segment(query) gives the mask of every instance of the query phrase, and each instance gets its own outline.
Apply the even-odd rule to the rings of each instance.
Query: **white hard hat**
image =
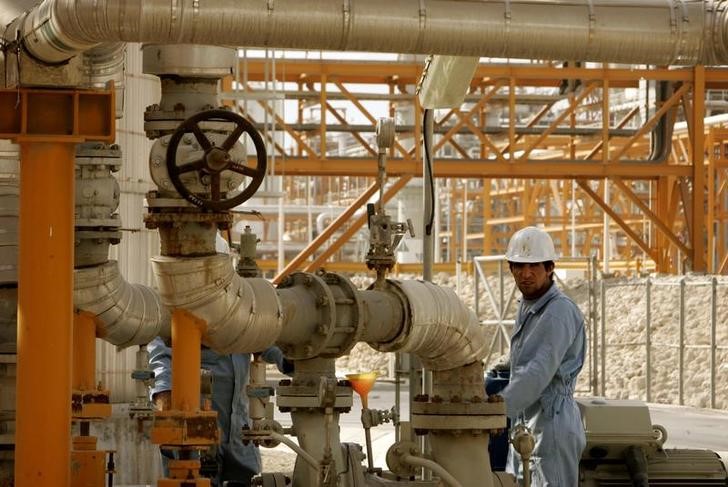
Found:
[[[552,239],[546,231],[536,227],[530,226],[517,231],[510,239],[505,257],[507,261],[519,263],[536,263],[550,261],[556,261],[557,257]]]

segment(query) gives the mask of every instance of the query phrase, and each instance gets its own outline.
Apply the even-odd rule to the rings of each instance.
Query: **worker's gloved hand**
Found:
[[[156,393],[152,396],[152,400],[154,407],[158,411],[164,411],[172,409],[171,391],[163,391]]]

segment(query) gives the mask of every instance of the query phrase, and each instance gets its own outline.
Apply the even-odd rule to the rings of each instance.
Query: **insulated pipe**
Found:
[[[385,352],[398,351],[412,353],[420,358],[424,367],[433,370],[441,370],[450,369],[481,360],[485,355],[488,343],[484,328],[480,326],[474,313],[462,303],[453,290],[439,287],[429,282],[388,280],[386,290],[401,298],[405,317],[401,332],[395,339],[387,342],[367,342],[375,349]],[[390,323],[382,322],[379,326],[396,326],[393,319]]]
[[[126,282],[118,270],[118,262],[110,261],[105,264],[93,267],[76,269],[74,273],[74,305],[80,310],[86,311],[97,317],[97,325],[96,336],[120,347],[145,344],[157,336],[169,337],[170,333],[170,313],[162,304],[159,296],[155,290],[146,286]]]
[[[109,81],[113,81],[116,95],[115,100],[116,104],[115,113],[117,119],[122,118],[124,109],[124,94],[125,78],[124,69],[126,50],[126,44],[122,42],[102,44],[84,52],[83,61],[84,87],[105,89]]]
[[[556,2],[499,0],[484,2],[464,0],[281,0],[264,2],[253,0],[210,0],[203,2],[170,2],[166,0],[137,0],[122,2],[111,0],[46,0],[13,22],[20,27],[22,42],[36,58],[52,63],[65,61],[80,52],[106,42],[184,43],[306,49],[318,49],[548,59],[563,59],[664,65],[719,64],[728,62],[728,35],[726,31],[726,0],[690,1],[641,0],[627,3],[602,0],[571,0]],[[15,32],[14,25],[6,31]]]
[[[267,280],[259,278],[242,278],[235,273],[229,255],[217,254],[212,256],[194,258],[154,257],[152,261],[162,303],[170,309],[183,308],[207,322],[207,330],[202,339],[203,344],[222,354],[235,353],[250,353],[264,350],[275,343],[281,332],[282,322],[281,306],[275,289]]]

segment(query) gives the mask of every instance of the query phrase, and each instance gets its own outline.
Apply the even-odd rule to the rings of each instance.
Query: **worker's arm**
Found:
[[[171,348],[167,346],[161,338],[157,337],[148,344],[147,348],[149,355],[149,364],[154,373],[154,384],[150,391],[151,400],[159,410],[171,409],[171,357],[172,353]]]
[[[284,357],[282,352],[277,346],[271,346],[262,353],[262,357],[264,361],[271,364],[275,364],[280,372],[287,375],[292,375],[294,371],[294,362]]]
[[[556,301],[539,319],[536,327],[531,331],[523,344],[523,351],[519,354],[518,364],[511,364],[511,382],[501,393],[506,403],[507,415],[513,418],[540,399],[542,393],[555,376],[567,351],[575,340],[579,323],[574,314],[565,303]]]

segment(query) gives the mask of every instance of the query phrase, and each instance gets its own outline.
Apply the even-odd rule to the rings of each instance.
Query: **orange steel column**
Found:
[[[173,312],[172,319],[172,409],[180,411],[196,411],[200,409],[200,378],[201,356],[201,337],[207,326],[206,322],[188,311],[178,309]]]
[[[73,390],[90,390],[95,389],[95,353],[96,323],[93,315],[86,312],[79,312],[74,315],[73,338],[73,351],[72,384]]]
[[[16,430],[15,485],[19,487],[53,486],[66,487],[70,485],[71,403],[72,312],[74,205],[74,167],[75,145],[66,139],[63,143],[37,142],[29,138],[18,137],[21,150],[20,219],[18,317],[17,417]]]

